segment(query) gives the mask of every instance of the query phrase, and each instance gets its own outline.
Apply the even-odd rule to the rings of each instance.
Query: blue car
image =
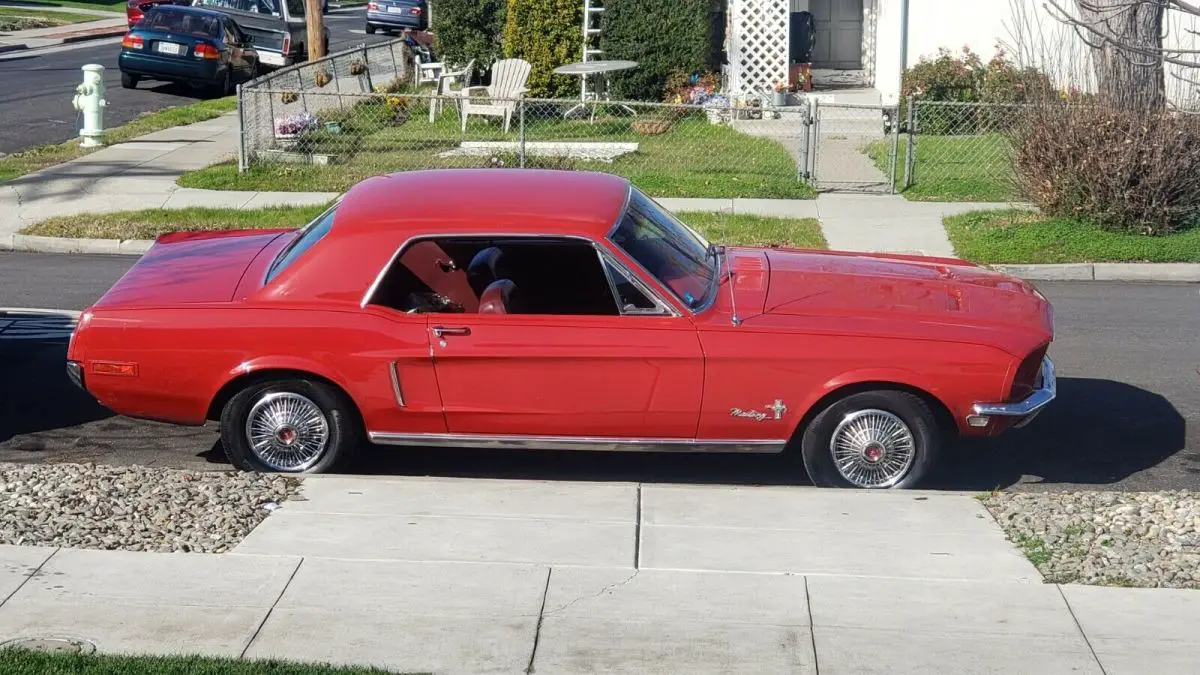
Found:
[[[259,67],[258,57],[252,46],[253,40],[227,15],[214,11],[187,6],[161,5],[151,8],[140,21],[125,35],[118,61],[123,87],[133,89],[143,79],[179,82],[212,90],[221,95],[231,95],[235,90],[235,84],[255,78]]]
[[[367,4],[366,23],[365,30],[366,34],[373,34],[378,30],[401,30],[405,28],[420,31],[426,30],[428,26],[426,0],[370,0]]]

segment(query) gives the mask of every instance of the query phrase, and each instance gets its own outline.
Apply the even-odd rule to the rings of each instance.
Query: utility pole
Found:
[[[323,15],[321,9],[321,0],[305,0],[305,8],[307,32],[307,55],[310,62],[315,61],[325,56],[324,51],[324,44]]]

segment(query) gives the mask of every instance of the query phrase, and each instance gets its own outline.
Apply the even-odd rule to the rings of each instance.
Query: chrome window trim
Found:
[[[1052,361],[1044,356],[1039,374],[1042,380],[1042,385],[1029,396],[1021,401],[1013,403],[975,403],[973,409],[974,415],[1022,417],[1039,412],[1057,397],[1057,383],[1055,370]]]
[[[396,360],[389,363],[389,373],[394,396],[398,406],[402,408],[407,407],[402,393],[398,370],[399,364]]]
[[[679,313],[670,306],[652,290],[646,287],[644,283],[639,279],[623,264],[596,244],[593,244],[609,284],[619,313],[623,316],[667,316],[680,317]],[[655,309],[642,309],[626,310],[622,305],[616,282],[610,270],[610,266],[655,305]]]
[[[601,255],[605,253],[602,246],[596,240],[582,235],[509,232],[448,232],[444,233],[416,235],[408,238],[401,244],[381,269],[359,303],[360,309],[366,309],[387,273],[403,254],[408,247],[419,241],[434,239],[493,239],[508,238],[531,239],[551,239],[580,241],[588,244]],[[680,317],[679,312],[665,302],[659,294],[647,288],[648,296],[657,303],[668,308],[671,316]],[[568,316],[572,317],[589,316],[610,316],[608,315],[535,315],[539,316]],[[603,259],[599,259],[602,269],[607,277],[608,272],[603,263]],[[620,268],[628,271],[627,267],[614,260]],[[621,310],[619,299],[615,299],[617,310]],[[424,316],[441,314],[432,312],[421,315]],[[629,275],[635,278],[635,283],[641,282],[633,275]],[[610,278],[610,290],[613,284]],[[513,316],[523,316],[517,313]],[[622,313],[616,316],[626,315]]]
[[[770,454],[782,453],[788,439],[726,439],[637,438],[460,434],[403,433],[370,431],[367,436],[372,443],[384,445],[473,448],[554,449],[588,451],[633,451],[650,452],[725,453],[736,452]]]
[[[278,251],[271,261],[266,267],[261,280],[260,287],[265,287],[275,279],[270,278],[272,270],[280,260],[292,247],[307,228],[319,222],[331,211],[339,207],[345,195],[344,193],[335,198],[329,206],[319,214],[304,225],[296,229],[294,233],[294,237],[288,245]],[[330,234],[335,223],[331,223],[330,226]]]

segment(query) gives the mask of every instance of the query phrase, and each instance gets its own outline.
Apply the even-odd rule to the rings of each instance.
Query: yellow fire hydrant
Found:
[[[103,114],[106,104],[103,78],[104,66],[96,64],[83,65],[83,82],[76,87],[76,94],[72,103],[73,107],[83,115],[83,123],[80,131],[81,147],[98,147],[102,145],[103,127]]]

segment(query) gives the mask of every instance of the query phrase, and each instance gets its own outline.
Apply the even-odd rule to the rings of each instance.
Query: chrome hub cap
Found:
[[[276,392],[263,397],[251,409],[247,419],[245,433],[251,449],[257,459],[272,470],[286,472],[304,471],[316,463],[322,456],[329,440],[329,425],[321,409],[311,400],[299,394],[288,392]]]
[[[902,419],[890,412],[874,409],[867,409],[848,414],[836,428],[831,437],[830,448],[833,461],[840,475],[855,486],[863,488],[886,488],[895,485],[908,473],[916,456],[916,444],[914,436]]]

